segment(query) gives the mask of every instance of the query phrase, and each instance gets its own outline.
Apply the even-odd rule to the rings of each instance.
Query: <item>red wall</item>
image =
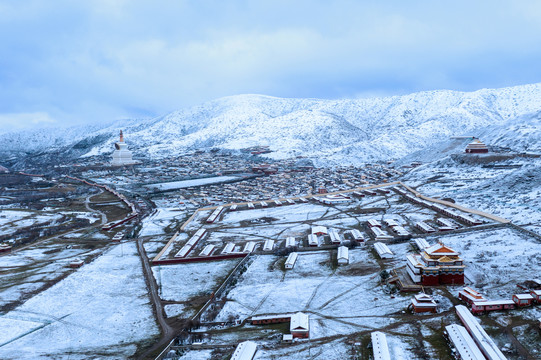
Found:
[[[237,254],[221,255],[206,257],[195,257],[183,258],[171,259],[152,261],[152,265],[165,265],[182,263],[199,262],[204,262],[216,260],[220,260],[236,258],[241,258],[246,256],[249,254],[244,253],[242,254]]]
[[[464,284],[464,275],[462,274],[443,274],[439,276],[440,280],[440,284]]]

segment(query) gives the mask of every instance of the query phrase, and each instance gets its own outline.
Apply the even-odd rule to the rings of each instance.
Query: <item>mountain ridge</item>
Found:
[[[159,158],[174,156],[186,151],[216,147],[233,150],[259,145],[269,146],[273,152],[269,156],[275,158],[284,158],[299,155],[325,160],[351,163],[400,158],[454,135],[481,135],[486,127],[512,136],[498,126],[512,126],[513,119],[529,115],[533,120],[541,107],[541,83],[497,89],[483,89],[472,92],[444,90],[423,91],[406,95],[377,98],[343,99],[336,100],[281,98],[264,95],[251,94],[223,97],[190,108],[178,110],[155,118],[142,120],[125,120],[104,124],[6,134],[0,135],[3,153],[24,153],[65,151],[75,158],[110,153],[120,129],[124,130],[128,144],[137,154]],[[532,129],[539,129],[536,122]],[[527,149],[523,142],[521,149]],[[503,136],[493,138],[502,140]]]

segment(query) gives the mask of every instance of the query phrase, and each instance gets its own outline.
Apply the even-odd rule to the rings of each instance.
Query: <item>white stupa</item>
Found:
[[[111,164],[114,166],[133,165],[139,162],[132,160],[132,151],[128,150],[127,145],[124,141],[122,130],[120,130],[120,141],[115,144],[115,149],[112,155],[113,159]]]

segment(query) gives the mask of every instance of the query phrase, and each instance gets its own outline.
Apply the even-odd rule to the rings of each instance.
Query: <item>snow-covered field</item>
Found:
[[[14,330],[2,336],[3,341],[0,347],[0,359],[31,359],[44,358],[67,359],[115,359],[128,357],[135,352],[138,343],[158,335],[159,332],[154,320],[135,244],[131,243],[124,243],[115,246],[90,264],[86,265],[49,289],[33,297],[22,305],[0,317],[5,327]]]
[[[164,234],[164,228],[170,225],[173,221],[177,220],[182,219],[186,216],[186,212],[177,210],[179,208],[158,208],[155,213],[145,218],[142,223],[143,224],[142,228],[139,233],[139,236],[143,236],[160,235]]]
[[[192,297],[201,295],[207,297],[221,285],[219,281],[224,279],[236,265],[239,261],[237,258],[232,260],[216,261],[205,263],[190,263],[174,265],[156,266],[152,268],[159,286],[161,299],[182,302],[188,302]],[[183,308],[171,306],[165,310],[172,315],[180,315],[179,310],[185,310]],[[187,309],[181,313],[185,318],[193,314],[193,309]]]
[[[63,215],[56,213],[39,212],[39,213],[28,211],[7,210],[3,209],[0,212],[0,235],[5,235],[15,233],[20,228],[26,227],[60,219]]]
[[[242,319],[255,315],[303,311],[311,314],[311,339],[349,333],[355,331],[371,329],[375,326],[380,327],[391,322],[393,314],[406,308],[409,298],[400,297],[392,298],[384,292],[379,283],[379,266],[366,249],[357,249],[352,251],[351,267],[363,266],[370,269],[367,275],[361,275],[362,272],[347,271],[347,267],[332,271],[330,252],[300,253],[294,269],[281,271],[280,258],[272,256],[259,256],[250,266],[236,286],[227,296],[228,300],[218,316],[218,321],[225,321],[232,315]]]
[[[48,282],[72,270],[67,268],[68,263],[76,258],[86,259],[91,257],[102,250],[96,249],[86,249],[78,246],[66,245],[65,242],[56,242],[51,239],[36,246],[11,253],[5,255],[0,257],[0,271],[2,271],[2,276],[0,279],[0,306],[4,306],[12,302],[20,300],[29,296],[35,291],[46,286]]]
[[[528,228],[541,234],[541,206],[539,200],[541,196],[541,158],[519,158],[491,163],[486,166],[479,164],[462,164],[449,158],[445,158],[435,163],[421,166],[406,176],[406,182],[417,188],[417,190],[429,196],[454,199],[458,203],[465,206],[483,211],[508,219],[517,224],[528,225]]]

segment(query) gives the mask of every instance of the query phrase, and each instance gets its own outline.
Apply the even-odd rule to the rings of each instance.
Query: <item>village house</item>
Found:
[[[380,228],[382,227],[381,223],[377,220],[373,219],[369,219],[367,222],[368,227],[371,228],[376,227]]]
[[[420,251],[422,251],[426,248],[430,247],[429,243],[423,238],[415,238],[414,241],[415,244]]]

